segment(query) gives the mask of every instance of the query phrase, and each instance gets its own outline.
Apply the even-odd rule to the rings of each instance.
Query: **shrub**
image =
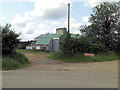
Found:
[[[76,53],[82,53],[80,54],[88,53],[92,53],[97,54],[98,53],[107,52],[108,51],[104,44],[100,43],[93,43],[90,37],[89,39],[87,36],[82,36],[79,38],[75,38],[68,36],[66,36],[62,42],[60,44],[60,48],[64,56],[66,55],[67,56],[71,56],[75,54]]]
[[[17,62],[13,59],[9,57],[4,57],[2,60],[2,69],[8,70],[15,69],[19,68],[21,66],[19,62]]]
[[[14,54],[8,56],[4,56],[2,60],[2,69],[9,70],[20,68],[20,67],[25,66],[31,63],[27,60],[26,56],[25,56],[22,54],[18,53],[14,53]]]
[[[5,27],[2,27],[2,54],[4,55],[8,55],[13,53],[17,47],[19,43],[19,38],[18,40],[19,34],[17,34],[12,30],[11,29],[11,25],[7,24],[6,25]]]
[[[71,55],[73,52],[72,53],[73,45],[74,44],[72,38],[71,39],[70,34],[67,34],[64,38],[60,43],[60,48],[63,54],[66,55]]]
[[[27,62],[28,62],[27,57],[24,55],[20,53],[15,53],[12,55],[11,56],[14,60],[19,62],[23,64]]]
[[[89,53],[94,53],[95,54],[99,53],[106,52],[108,51],[104,44],[100,43],[96,44],[97,43],[91,43],[89,47],[88,46],[89,51],[88,49]]]

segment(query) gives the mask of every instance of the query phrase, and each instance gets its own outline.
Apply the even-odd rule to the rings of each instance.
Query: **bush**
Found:
[[[2,60],[2,69],[8,70],[15,69],[19,68],[21,66],[19,62],[17,62],[11,58],[9,57],[4,57]]]
[[[100,43],[96,44],[97,43],[91,43],[88,48],[89,53],[94,53],[95,54],[99,53],[106,52],[108,51],[104,44]]]
[[[16,34],[12,29],[11,31],[11,25],[7,24],[6,25],[5,27],[2,27],[2,54],[4,55],[8,55],[13,53],[17,47],[19,43],[19,39],[18,38],[20,34]]]
[[[100,43],[95,44],[97,43],[92,43],[92,40],[89,38],[85,36],[81,36],[80,38],[75,38],[68,36],[66,36],[62,42],[60,44],[60,48],[62,52],[63,55],[66,56],[71,56],[77,53],[82,53],[80,54],[88,53],[92,53],[97,54],[98,53],[107,52],[107,49],[104,44]]]
[[[28,62],[27,57],[24,55],[20,53],[14,53],[14,54],[10,56],[16,61],[20,62],[22,64],[26,64],[24,63]]]
[[[19,53],[14,53],[13,55],[5,56],[3,57],[2,62],[2,69],[7,70],[13,70],[27,65],[30,64],[30,63],[24,55]]]
[[[20,42],[17,47],[17,49],[22,49],[22,46]]]
[[[72,42],[74,41],[73,38],[70,37],[70,34],[67,34],[60,43],[60,48],[63,54],[65,55],[69,55],[73,54],[74,51],[73,50],[74,43]]]

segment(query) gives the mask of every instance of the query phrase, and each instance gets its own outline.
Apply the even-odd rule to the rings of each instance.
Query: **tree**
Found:
[[[72,48],[73,44],[72,46],[73,42],[72,44],[72,39],[68,31],[66,34],[61,36],[60,39],[60,50],[62,51],[63,55],[67,55],[65,56],[73,54],[72,52]]]
[[[17,46],[19,43],[19,39],[18,38],[20,34],[16,34],[11,28],[11,25],[10,24],[6,24],[6,26],[4,27],[2,27],[2,54],[4,55],[13,54],[11,53],[15,52],[15,50]]]
[[[92,31],[94,34],[94,38],[98,39],[96,40],[101,42],[103,43],[107,46],[109,50],[112,50],[114,46],[116,43],[116,38],[118,31],[117,26],[118,28],[118,20],[119,16],[118,11],[119,7],[118,9],[117,3],[112,3],[114,2],[108,3],[110,2],[103,2],[105,3],[101,3],[101,4],[96,6],[93,10],[93,14],[91,14],[90,22],[92,23],[91,28],[92,26]]]
[[[90,26],[86,27],[82,30],[81,28],[81,32],[82,31],[84,31],[85,35],[90,36],[88,37],[93,37],[93,41],[97,42],[96,43],[100,42],[104,44],[104,45],[108,47],[109,50],[115,49],[113,48],[116,47],[116,43],[118,42],[117,37],[118,39],[118,35],[119,29],[118,28],[119,24],[118,26],[119,14],[119,7],[118,3],[114,2],[104,2],[100,4],[93,8],[93,13],[92,13],[90,18],[89,21],[89,22],[93,23]]]

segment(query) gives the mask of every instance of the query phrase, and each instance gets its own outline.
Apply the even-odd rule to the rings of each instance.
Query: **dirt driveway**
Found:
[[[108,73],[118,73],[118,60],[113,61],[97,62],[81,63],[66,63],[56,60],[52,60],[47,57],[51,54],[47,53],[42,53],[38,54],[40,53],[35,54],[27,53],[25,54],[31,62],[31,63],[32,64],[27,67],[21,69],[26,70],[33,70],[48,71],[78,71],[93,72],[99,72],[103,73],[101,72],[105,73],[103,72]]]

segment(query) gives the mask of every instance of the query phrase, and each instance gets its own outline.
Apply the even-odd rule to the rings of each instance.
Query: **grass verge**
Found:
[[[8,56],[4,56],[2,59],[2,69],[5,70],[14,70],[22,67],[25,66],[29,65],[30,63],[26,57],[27,56],[25,56],[22,54],[18,53],[14,53],[14,54]]]
[[[77,54],[70,56],[65,56],[60,52],[54,52],[54,54],[53,52],[51,56],[49,56],[50,59],[59,60],[66,62],[96,62],[105,61],[118,60],[118,56],[112,53],[110,54],[98,54],[93,57],[89,56],[85,56],[82,54]]]
[[[48,53],[48,51],[44,51],[36,50],[30,50],[22,49],[18,49],[17,52],[20,53]]]

